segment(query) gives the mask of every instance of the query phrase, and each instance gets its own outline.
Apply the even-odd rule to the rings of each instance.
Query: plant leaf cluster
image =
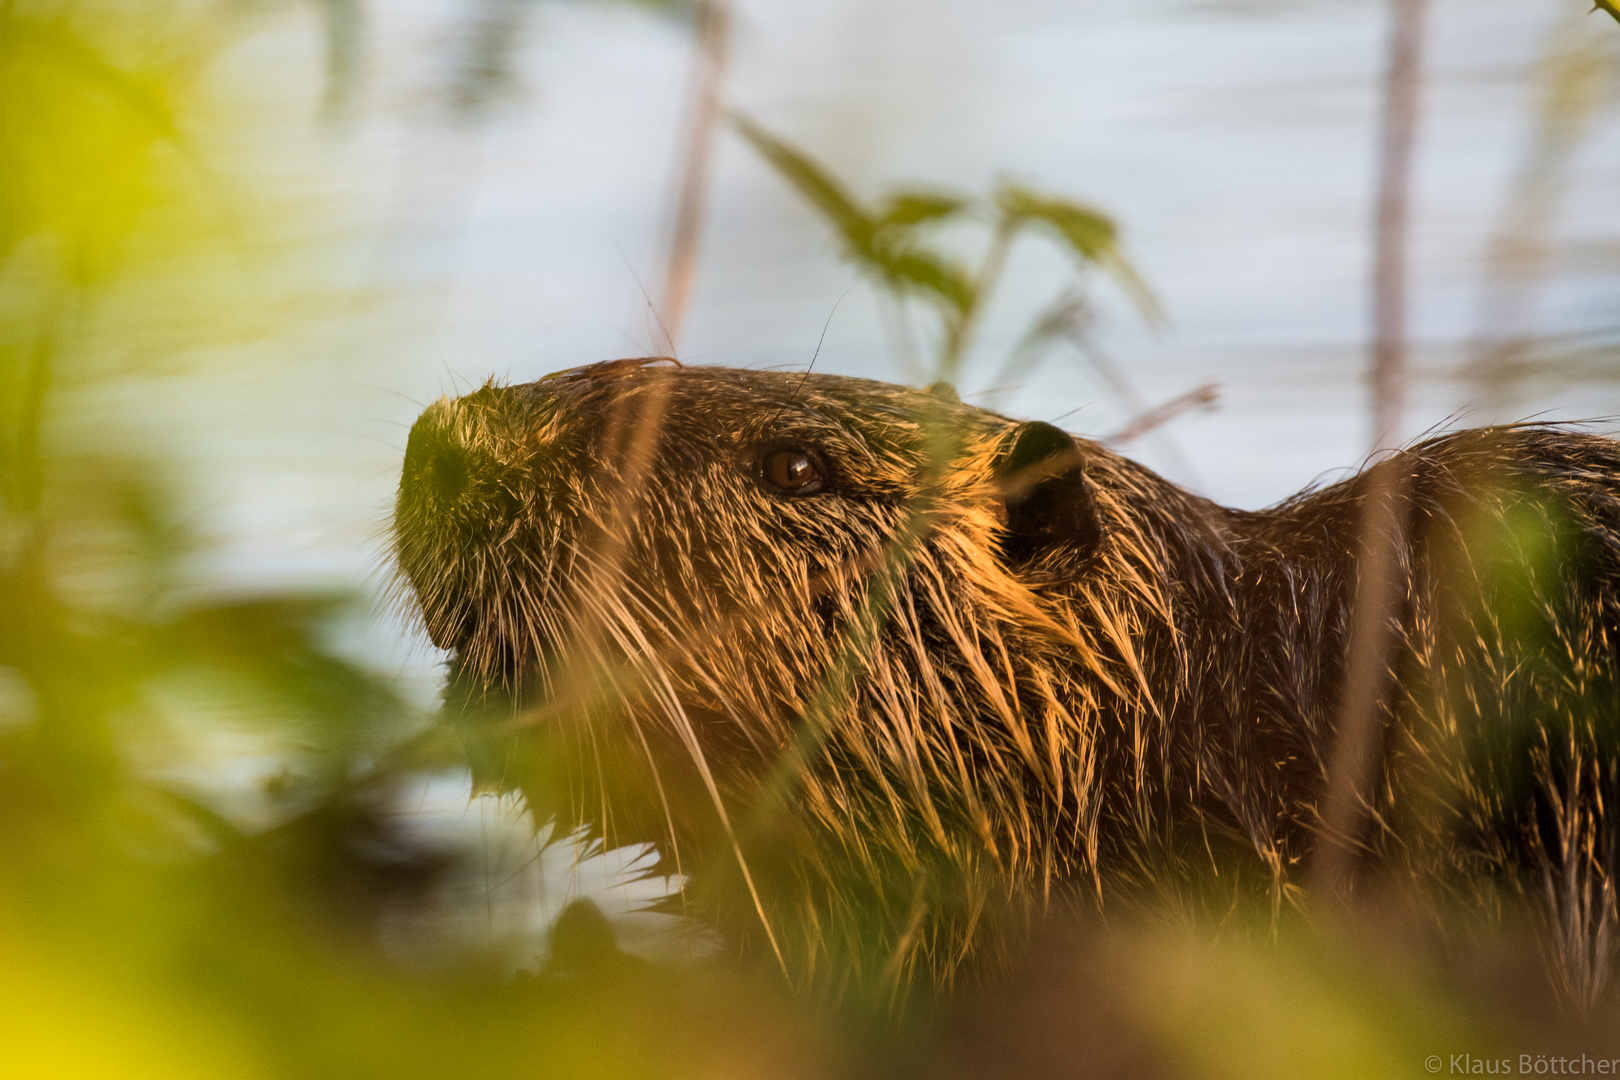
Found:
[[[1118,226],[1110,216],[1084,203],[1039,192],[1004,179],[986,198],[974,198],[920,188],[898,189],[866,207],[824,166],[739,113],[732,122],[749,144],[806,199],[842,241],[844,256],[898,300],[918,297],[928,302],[942,321],[936,377],[954,380],[970,346],[970,334],[1000,280],[1011,244],[1025,232],[1041,235],[1071,257],[1078,270],[1098,269],[1110,275],[1150,323],[1163,317],[1150,289],[1121,251]],[[936,234],[942,225],[973,222],[989,231],[989,242],[977,267],[971,267],[941,248]]]

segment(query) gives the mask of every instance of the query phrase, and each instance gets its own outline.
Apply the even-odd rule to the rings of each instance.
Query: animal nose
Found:
[[[467,397],[456,401],[444,400],[434,404],[419,417],[409,433],[401,478],[401,495],[404,501],[436,516],[455,512],[454,518],[482,519],[500,517],[512,508],[504,479],[508,471],[499,449],[505,444],[478,410],[469,408]]]
[[[401,477],[399,510],[435,522],[434,528],[469,530],[477,534],[504,529],[520,509],[514,486],[515,446],[502,428],[504,398],[497,398],[488,389],[456,400],[443,399],[428,408],[416,421],[409,434]]]
[[[413,495],[444,507],[452,505],[462,496],[468,486],[470,467],[468,450],[457,437],[443,410],[436,406],[423,414],[413,426],[409,434],[402,476],[402,489],[408,495]]]
[[[446,444],[442,444],[432,450],[425,465],[423,482],[439,500],[447,504],[455,502],[466,489],[468,480],[468,457],[463,447]]]

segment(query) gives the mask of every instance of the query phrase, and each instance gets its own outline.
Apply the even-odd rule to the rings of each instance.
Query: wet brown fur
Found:
[[[395,521],[396,556],[433,640],[454,652],[450,713],[482,710],[488,773],[523,787],[541,809],[596,824],[616,841],[654,840],[689,874],[698,904],[807,982],[838,986],[949,980],[962,962],[984,963],[1005,931],[1054,904],[1174,892],[1188,881],[1212,882],[1220,904],[1251,888],[1280,906],[1296,898],[1313,848],[1334,727],[1368,473],[1256,513],[1222,508],[1089,441],[1076,442],[1101,539],[1008,554],[1006,453],[1019,425],[941,394],[846,378],[618,362],[435,403],[413,429]],[[1589,1000],[1607,979],[1616,922],[1614,804],[1620,744],[1620,445],[1559,427],[1523,426],[1460,432],[1420,443],[1380,466],[1405,476],[1399,626],[1366,830],[1356,836],[1364,875],[1411,883],[1432,901],[1486,912],[1533,904],[1570,995]],[[830,474],[825,492],[784,497],[759,480],[759,454],[776,445],[812,446]]]

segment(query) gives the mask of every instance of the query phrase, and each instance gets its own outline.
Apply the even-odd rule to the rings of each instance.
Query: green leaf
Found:
[[[943,301],[951,309],[959,313],[966,312],[972,305],[977,290],[966,272],[934,253],[910,247],[890,249],[880,246],[874,253],[873,263],[893,289],[926,292]]]
[[[868,272],[875,273],[893,290],[927,293],[953,311],[962,312],[972,305],[975,289],[967,273],[943,257],[911,243],[910,226],[954,213],[965,205],[964,201],[935,194],[900,192],[888,199],[882,219],[864,212],[840,181],[812,159],[763,130],[745,116],[733,114],[732,123],[748,142],[812,203],[845,240],[849,257]]]
[[[1615,0],[1594,0],[1594,5],[1593,12],[1601,9],[1605,11],[1618,21],[1620,21],[1620,6],[1616,5]]]
[[[996,193],[996,203],[1003,216],[1004,223],[1015,228],[1030,222],[1044,226],[1064,243],[1081,262],[1096,265],[1110,274],[1148,322],[1155,325],[1165,321],[1162,308],[1143,278],[1118,249],[1118,228],[1111,218],[1100,211],[1073,201],[1042,196],[1016,184],[1006,183]]]
[[[877,223],[880,228],[894,226],[907,227],[940,220],[956,214],[968,206],[968,201],[959,197],[938,193],[922,191],[899,191],[890,195],[879,210]]]
[[[1048,225],[1084,261],[1101,264],[1114,252],[1117,236],[1117,227],[1107,215],[1078,203],[1040,196],[1018,185],[1004,184],[996,194],[996,203],[1008,224],[1019,225],[1031,221]]]
[[[856,203],[840,182],[810,158],[769,134],[745,116],[733,113],[732,123],[741,135],[782,175],[800,191],[842,235],[858,259],[869,260],[876,224]]]

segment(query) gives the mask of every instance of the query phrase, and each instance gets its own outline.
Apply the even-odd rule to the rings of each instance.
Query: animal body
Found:
[[[639,359],[595,365],[434,403],[412,428],[394,523],[397,559],[431,637],[453,655],[449,700],[489,778],[523,787],[539,812],[592,823],[616,841],[651,840],[687,875],[691,902],[806,982],[840,986],[948,980],[961,964],[985,964],[1007,932],[1054,904],[1126,903],[1202,881],[1226,904],[1248,889],[1278,905],[1296,898],[1321,833],[1368,498],[1389,478],[1402,525],[1372,768],[1352,844],[1361,878],[1404,883],[1438,907],[1533,912],[1570,994],[1588,999],[1603,985],[1614,950],[1620,720],[1620,446],[1609,439],[1544,425],[1462,431],[1417,444],[1359,476],[1254,513],[1221,507],[1092,442],[966,406],[949,393],[832,376],[690,367]]]

